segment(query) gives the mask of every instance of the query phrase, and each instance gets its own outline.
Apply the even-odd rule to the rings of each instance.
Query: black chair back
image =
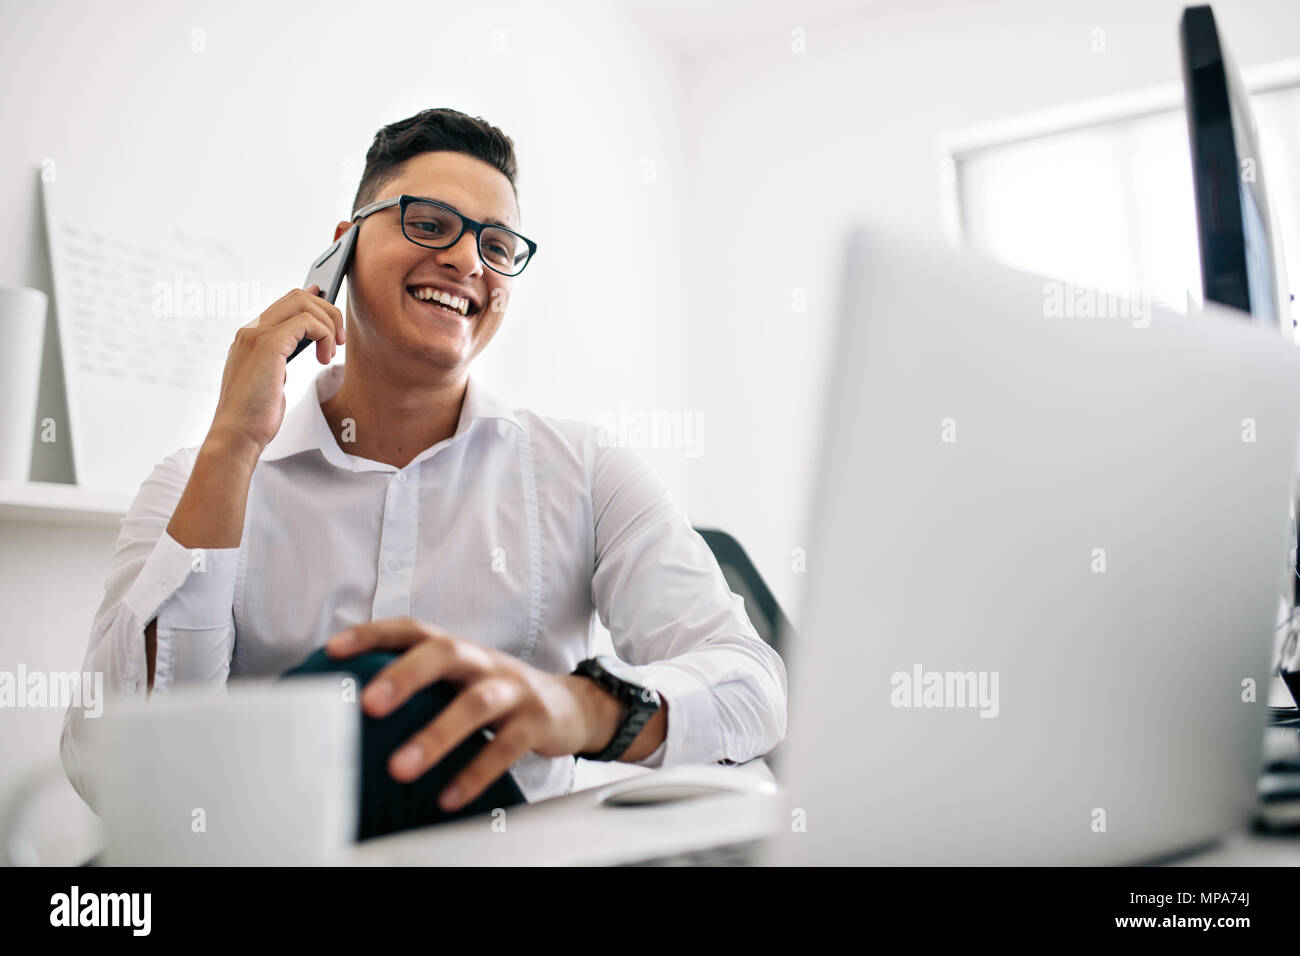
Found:
[[[733,536],[720,530],[695,528],[710,547],[731,590],[742,597],[751,622],[762,639],[781,654],[784,635],[791,633],[789,622],[770,589],[741,545]]]

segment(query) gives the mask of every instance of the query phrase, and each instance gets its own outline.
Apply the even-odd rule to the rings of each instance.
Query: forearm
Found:
[[[668,702],[661,697],[660,707],[647,723],[638,736],[619,759],[620,762],[638,762],[651,754],[666,740],[667,726]],[[617,727],[609,735],[610,740],[618,728]]]
[[[200,448],[185,488],[165,531],[181,546],[192,549],[224,549],[240,547],[249,488],[260,450],[249,444],[228,440],[210,433]],[[154,618],[145,629],[147,684],[150,693],[154,686],[157,655],[157,622]]]
[[[173,539],[184,547],[217,549],[238,548],[241,543],[248,491],[260,451],[251,446],[209,435],[199,450],[193,470],[166,530]]]
[[[146,649],[147,687],[149,692],[153,690],[156,667],[157,646],[156,635],[157,622],[156,618],[148,623],[145,631]]]
[[[570,676],[570,681],[588,716],[587,723],[590,730],[587,744],[581,753],[597,753],[609,745],[625,718],[625,707],[611,694],[586,677]],[[652,754],[666,739],[668,704],[662,697],[660,707],[642,729],[633,742],[619,758],[619,762],[636,762]]]

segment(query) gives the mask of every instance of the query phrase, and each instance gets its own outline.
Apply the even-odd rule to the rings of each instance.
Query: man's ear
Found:
[[[336,240],[346,232],[352,225],[352,223],[344,221],[337,224],[334,239]]]

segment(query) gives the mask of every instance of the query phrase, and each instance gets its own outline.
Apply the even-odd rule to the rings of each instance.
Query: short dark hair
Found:
[[[472,117],[451,108],[431,108],[386,126],[378,131],[366,156],[366,163],[354,201],[352,212],[377,199],[380,189],[395,177],[406,160],[423,153],[434,151],[454,151],[477,158],[501,171],[509,181],[517,199],[517,165],[512,141],[503,132],[480,117]]]

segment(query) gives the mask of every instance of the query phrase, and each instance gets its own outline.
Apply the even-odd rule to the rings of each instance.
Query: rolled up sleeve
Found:
[[[745,610],[743,599],[731,591],[712,552],[647,462],[632,448],[599,446],[593,440],[590,452],[596,556],[591,599],[618,655],[668,703],[667,737],[660,747],[637,764],[654,767],[687,763],[744,762],[767,753],[786,736],[786,671],[780,656],[758,636]]]
[[[82,672],[103,675],[105,709],[115,700],[145,697],[149,694],[144,630],[156,618],[157,648],[153,694],[166,693],[174,684],[191,683],[223,687],[229,672],[235,637],[233,606],[239,549],[186,549],[165,531],[187,482],[197,450],[184,448],[160,462],[142,485],[121,524],[103,598],[93,621]],[[91,774],[93,767],[93,727],[97,714],[75,704],[67,709],[61,736],[61,759],[71,784],[93,808],[96,804]]]

